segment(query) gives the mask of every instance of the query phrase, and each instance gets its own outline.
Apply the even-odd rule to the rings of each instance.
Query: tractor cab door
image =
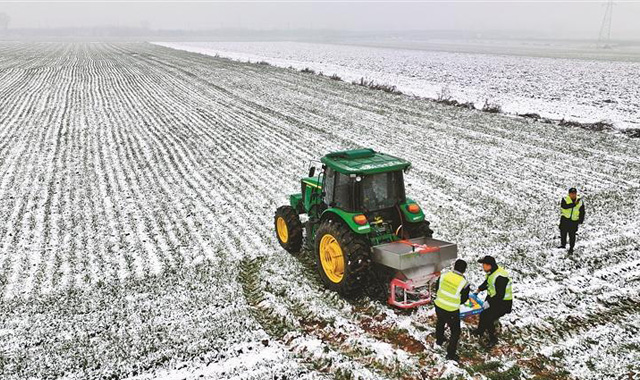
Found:
[[[323,199],[325,204],[329,206],[333,203],[333,197],[335,181],[335,176],[336,172],[331,168],[327,167],[324,172],[324,178],[323,185],[324,197]]]
[[[330,207],[336,207],[348,211],[352,211],[354,203],[354,182],[351,177],[343,173],[337,172],[330,168],[325,169],[324,183],[323,187],[324,195],[324,203]]]

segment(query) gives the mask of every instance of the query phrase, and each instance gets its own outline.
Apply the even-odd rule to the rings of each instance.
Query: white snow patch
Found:
[[[158,45],[207,55],[223,57],[239,61],[266,62],[279,67],[292,67],[299,70],[307,68],[329,75],[336,74],[346,82],[358,81],[362,78],[384,84],[394,85],[403,93],[435,99],[442,95],[463,103],[470,102],[480,109],[487,102],[499,105],[506,114],[536,113],[545,118],[583,122],[610,121],[620,128],[640,128],[640,104],[635,100],[640,98],[640,87],[636,85],[640,77],[640,62],[595,61],[555,58],[463,53],[295,42],[153,42]]]

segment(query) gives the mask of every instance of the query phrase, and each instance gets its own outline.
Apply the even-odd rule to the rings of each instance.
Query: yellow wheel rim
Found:
[[[278,217],[276,224],[277,233],[279,238],[282,243],[287,243],[288,241],[288,229],[285,221],[282,217]]]
[[[345,262],[342,250],[337,240],[331,234],[326,234],[321,239],[319,249],[319,253],[320,259],[324,272],[329,279],[330,280],[335,283],[339,283],[342,279],[344,275]]]

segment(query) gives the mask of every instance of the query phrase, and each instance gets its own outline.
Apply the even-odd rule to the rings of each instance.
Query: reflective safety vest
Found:
[[[503,300],[513,300],[512,293],[512,282],[506,270],[501,267],[497,267],[499,268],[489,275],[487,275],[487,285],[488,285],[487,289],[490,296],[494,297],[496,294],[495,282],[497,278],[501,276],[507,279],[508,281],[505,292]]]
[[[440,277],[439,286],[436,296],[435,304],[442,309],[451,312],[459,310],[460,304],[461,293],[467,284],[468,282],[463,276],[456,272],[451,271],[444,274]]]
[[[576,202],[572,208],[561,208],[562,215],[563,217],[573,221],[579,221],[580,217],[580,208],[582,205],[582,201],[580,198],[576,198]],[[564,199],[567,204],[571,204],[575,202],[573,201],[568,194]]]

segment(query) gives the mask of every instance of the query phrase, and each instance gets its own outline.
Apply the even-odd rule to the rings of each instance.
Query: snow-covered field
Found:
[[[640,371],[640,140],[435,104],[271,66],[235,62],[147,44],[1,44],[0,52],[0,377],[4,379],[44,378],[221,379],[329,378],[408,379],[431,378],[634,378]],[[461,256],[470,261],[493,253],[514,276],[515,311],[502,322],[502,343],[488,353],[469,334],[470,324],[464,325],[459,366],[444,362],[444,352],[434,348],[434,322],[431,308],[403,314],[369,298],[347,301],[321,288],[307,253],[294,258],[279,247],[272,229],[273,211],[297,190],[307,162],[335,149],[366,147],[409,158],[415,167],[408,175],[408,193],[424,207],[438,237],[459,243]],[[573,257],[557,249],[558,200],[570,185],[583,189],[589,213]],[[472,264],[468,278],[477,285],[482,279],[479,268]]]
[[[242,61],[264,61],[282,67],[309,68],[327,75],[336,74],[346,81],[359,80],[363,77],[381,83],[394,85],[404,93],[436,99],[443,95],[464,103],[471,102],[479,109],[487,102],[500,105],[504,113],[515,114],[535,113],[546,118],[589,123],[607,121],[619,128],[640,128],[640,62],[566,59],[556,58],[446,52],[414,49],[385,48],[294,42],[158,42],[159,45],[210,55],[216,55]]]

